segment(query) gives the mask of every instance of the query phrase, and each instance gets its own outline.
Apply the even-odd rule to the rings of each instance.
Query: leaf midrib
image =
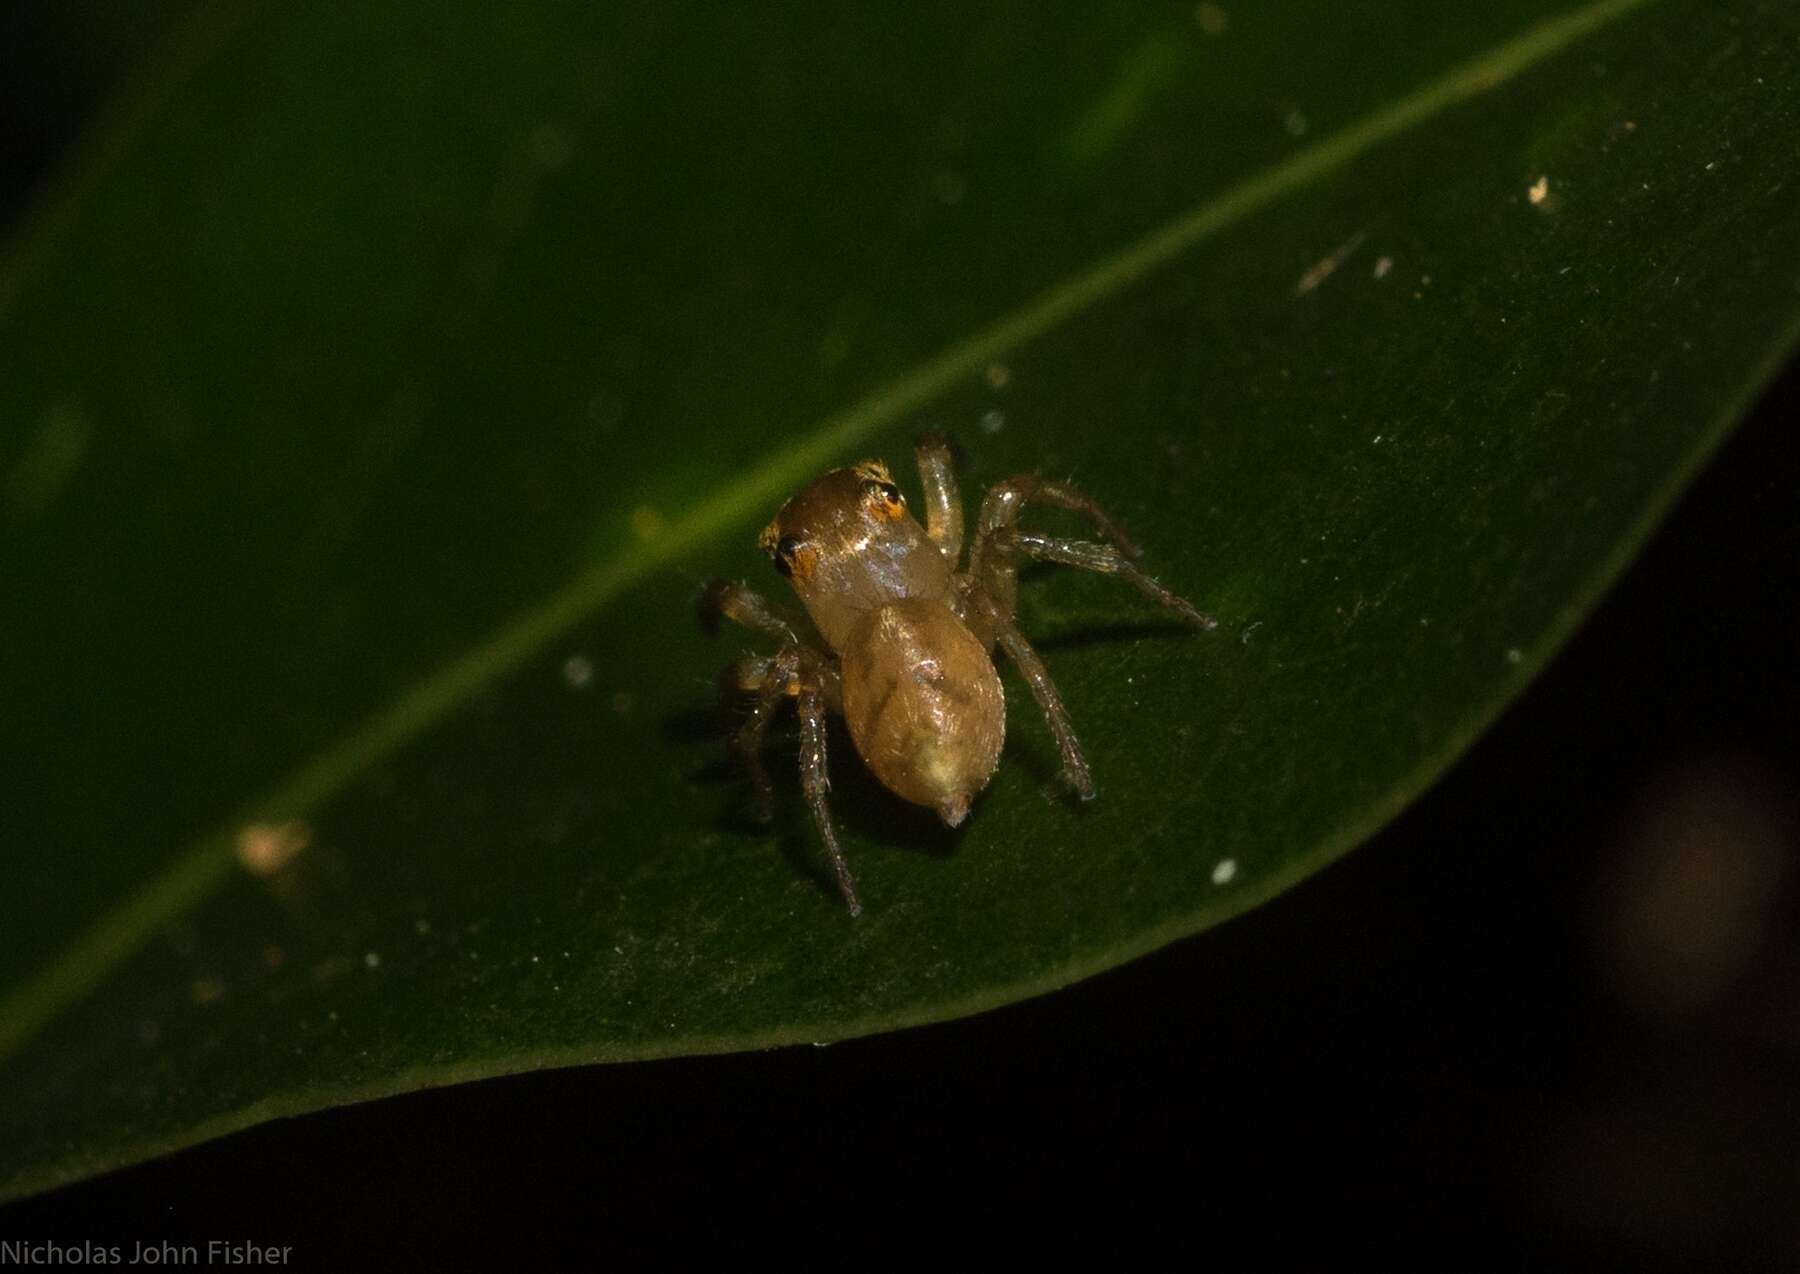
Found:
[[[184,847],[163,871],[0,1001],[0,1061],[17,1052],[63,1010],[80,999],[155,932],[201,902],[232,869],[236,832],[250,822],[280,822],[305,816],[343,790],[361,773],[418,737],[481,689],[514,670],[643,578],[734,525],[745,524],[860,441],[922,407],[954,385],[1142,279],[1196,245],[1283,197],[1351,163],[1356,157],[1440,113],[1510,81],[1588,33],[1651,0],[1598,0],[1529,28],[1380,110],[1227,189],[1094,265],[1050,287],[1004,317],[819,425],[810,434],[703,498],[653,538],[630,543],[423,680],[233,818]],[[54,235],[53,218],[37,234]]]

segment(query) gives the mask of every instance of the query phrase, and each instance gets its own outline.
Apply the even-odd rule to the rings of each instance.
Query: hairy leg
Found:
[[[998,603],[976,590],[971,598],[999,645],[1013,661],[1026,681],[1056,739],[1061,759],[1063,777],[1082,800],[1092,799],[1094,791],[1090,773],[1068,713],[1044,664],[1009,615],[1001,613]]]
[[[1034,474],[1022,474],[1006,479],[990,488],[984,497],[977,519],[977,550],[981,538],[1004,526],[1014,525],[1026,505],[1033,503],[1046,504],[1078,513],[1088,518],[1099,532],[1127,557],[1137,559],[1143,553],[1097,502],[1071,484],[1050,479]]]
[[[776,638],[787,644],[797,644],[812,630],[804,619],[771,602],[742,582],[712,579],[705,587],[699,600],[698,612],[702,628],[710,635],[716,635],[720,619],[727,619],[750,629]]]
[[[754,693],[750,714],[734,736],[733,748],[744,764],[753,787],[757,814],[765,822],[772,818],[773,787],[762,759],[768,725],[786,698],[794,697],[801,728],[799,759],[803,791],[828,854],[838,887],[852,916],[860,915],[862,908],[845,855],[835,833],[828,806],[827,712],[842,710],[840,671],[825,657],[797,643],[789,643],[774,656],[747,656],[730,667],[729,676],[739,690]]]
[[[916,459],[924,492],[927,536],[939,547],[953,571],[959,566],[963,539],[963,512],[959,488],[955,474],[955,458],[953,446],[942,434],[932,433],[921,438],[916,445]]]
[[[737,687],[742,691],[755,693],[748,716],[733,738],[733,749],[744,765],[751,783],[758,818],[765,823],[773,818],[773,789],[761,757],[768,726],[784,699],[793,691],[800,660],[800,647],[790,644],[774,657],[748,656],[733,666],[732,672]]]
[[[1032,474],[1022,474],[1006,479],[987,490],[978,513],[969,562],[969,574],[1001,606],[1003,614],[1010,617],[1016,609],[1017,580],[1017,555],[995,544],[996,534],[1015,525],[1027,504],[1036,502],[1070,510],[1086,516],[1126,557],[1135,558],[1142,553],[1096,502],[1071,485]]]
[[[1213,620],[1150,578],[1132,563],[1143,553],[1096,501],[1070,484],[1028,474],[1012,477],[990,488],[979,511],[967,575],[999,605],[1003,617],[1011,618],[1016,608],[1018,558],[1022,555],[1121,576],[1169,609],[1202,628],[1214,627]],[[1111,544],[1097,544],[1018,531],[1016,524],[1024,508],[1033,501],[1083,514]]]
[[[800,765],[803,790],[826,848],[842,896],[852,917],[860,915],[862,908],[847,861],[832,824],[827,799],[829,787],[826,734],[826,692],[815,668],[802,669],[798,687],[797,706],[801,727]]]
[[[725,677],[732,690],[753,696],[748,716],[733,737],[733,750],[743,762],[752,786],[757,815],[765,822],[772,818],[773,788],[762,759],[767,730],[785,698],[801,696],[804,684],[810,685],[815,699],[826,709],[841,712],[841,679],[833,657],[812,645],[813,630],[808,622],[774,605],[743,583],[715,579],[706,586],[700,601],[701,623],[714,631],[722,618],[777,638],[783,643],[775,655],[746,655],[730,666]]]
[[[1147,575],[1112,545],[1080,540],[1046,536],[1009,527],[994,531],[990,543],[999,558],[1021,555],[1037,560],[1058,563],[1096,572],[1120,576],[1144,594],[1188,622],[1204,630],[1216,628],[1216,620]]]

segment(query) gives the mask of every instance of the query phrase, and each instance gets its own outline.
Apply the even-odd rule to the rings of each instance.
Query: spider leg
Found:
[[[1005,526],[992,534],[991,543],[1004,554],[1018,553],[1036,560],[1052,562],[1101,573],[1120,576],[1144,594],[1184,620],[1204,630],[1216,628],[1216,620],[1147,575],[1112,545],[1073,539],[1046,536]]]
[[[762,759],[767,728],[782,702],[793,690],[800,659],[800,646],[790,644],[775,656],[748,656],[733,666],[732,673],[739,689],[755,694],[748,717],[734,736],[733,749],[744,765],[753,789],[756,814],[760,821],[767,822],[773,819],[773,788]]]
[[[777,638],[782,644],[775,656],[747,655],[729,667],[726,681],[739,692],[753,695],[748,717],[733,737],[732,749],[744,764],[753,789],[756,814],[765,823],[773,817],[773,787],[762,758],[767,729],[785,698],[801,696],[803,684],[809,684],[822,709],[841,710],[840,676],[834,661],[815,647],[816,633],[809,621],[775,605],[743,583],[714,579],[707,584],[698,603],[702,625],[714,632],[722,618]]]
[[[959,487],[955,474],[956,460],[954,447],[943,434],[933,433],[920,438],[915,447],[917,463],[924,492],[927,536],[938,545],[953,571],[959,565],[963,542],[964,518]]]
[[[1210,630],[1216,622],[1134,566],[1142,551],[1094,500],[1070,484],[1028,474],[1012,477],[989,489],[980,509],[967,575],[998,604],[1004,617],[1011,617],[1016,607],[1018,559],[1021,555],[1121,576],[1160,604],[1199,627]],[[1109,545],[1024,532],[1015,526],[1025,506],[1035,501],[1083,514],[1110,541]]]
[[[1013,661],[1026,681],[1056,740],[1061,759],[1063,776],[1082,801],[1092,799],[1094,792],[1090,771],[1066,708],[1045,665],[1009,615],[1003,614],[995,600],[978,594],[976,603],[999,645]]]
[[[843,899],[853,917],[860,915],[862,908],[846,857],[835,833],[827,802],[829,787],[826,734],[826,689],[817,666],[803,669],[798,681],[797,706],[801,727],[800,764],[803,790],[826,848]]]
[[[746,654],[725,667],[721,677],[721,690],[728,694],[754,694],[762,689],[776,662],[776,656]]]
[[[1034,501],[1079,512],[1087,518],[1128,557],[1137,557],[1141,552],[1096,502],[1071,485],[1032,474],[1020,474],[1001,481],[988,489],[978,511],[967,573],[1000,605],[1003,616],[1011,616],[1016,609],[1017,581],[1017,554],[995,540],[1000,532],[1015,525],[1026,506]]]
[[[993,485],[985,494],[977,519],[977,540],[1004,526],[1015,525],[1024,507],[1030,503],[1042,503],[1076,512],[1088,518],[1099,532],[1129,558],[1142,557],[1142,551],[1124,532],[1096,501],[1071,484],[1050,479],[1034,474],[1020,474]]]
[[[786,643],[799,643],[802,634],[810,632],[810,625],[800,617],[770,601],[741,581],[730,581],[714,578],[705,586],[698,603],[698,617],[708,636],[717,634],[720,619],[728,619],[747,628],[776,638]]]
[[[1018,563],[1021,556],[1123,577],[1136,588],[1188,622],[1204,629],[1215,627],[1215,621],[1151,578],[1132,562],[1141,551],[1095,501],[1069,484],[1022,474],[991,487],[979,510],[968,570],[958,578],[959,596],[976,636],[997,643],[1015,663],[1026,680],[1058,743],[1064,777],[1083,800],[1093,797],[1092,780],[1071,721],[1047,669],[1015,623]],[[1016,524],[1025,506],[1034,501],[1068,509],[1087,517],[1110,543],[1045,536],[1020,530]]]

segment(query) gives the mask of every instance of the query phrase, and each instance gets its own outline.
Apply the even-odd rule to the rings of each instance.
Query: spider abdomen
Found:
[[[852,738],[861,756],[884,785],[904,799],[933,808],[952,827],[961,822],[974,796],[985,787],[997,766],[1004,737],[1005,709],[1002,686],[987,650],[943,601],[909,596],[878,607],[859,619],[840,651],[844,712]]]

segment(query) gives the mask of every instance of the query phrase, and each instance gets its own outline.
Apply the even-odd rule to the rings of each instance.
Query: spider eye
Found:
[[[800,547],[800,542],[793,536],[783,536],[776,545],[773,556],[776,570],[785,577],[792,574],[794,558]]]
[[[877,499],[889,507],[896,508],[903,505],[903,499],[900,490],[894,483],[875,480],[870,480],[864,483],[864,491],[866,496]]]

